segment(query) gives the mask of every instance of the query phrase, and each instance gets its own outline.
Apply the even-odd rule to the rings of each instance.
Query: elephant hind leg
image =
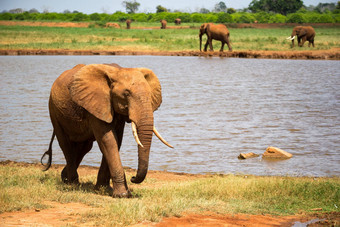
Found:
[[[226,42],[221,42],[221,45],[220,52],[223,52],[224,47],[225,43]]]
[[[77,172],[77,168],[78,168],[84,156],[91,150],[93,143],[91,140],[83,142],[75,142],[67,140],[63,140],[65,141],[60,142],[60,146],[63,151],[66,161],[66,165],[63,170],[61,174],[62,181],[65,183],[79,183],[79,177]],[[59,137],[58,140],[59,141]]]

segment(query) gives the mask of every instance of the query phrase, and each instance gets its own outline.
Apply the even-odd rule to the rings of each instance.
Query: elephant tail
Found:
[[[52,146],[55,135],[55,132],[54,129],[52,135],[48,150],[45,152],[41,158],[41,164],[46,168],[42,170],[44,171],[46,171],[51,167],[52,159]],[[48,162],[45,164],[44,165],[43,160],[46,155],[48,155]]]

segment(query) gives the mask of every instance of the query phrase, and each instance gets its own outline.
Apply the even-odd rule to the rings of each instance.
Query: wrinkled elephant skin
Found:
[[[130,195],[119,154],[119,150],[122,142],[124,127],[126,122],[131,123],[135,128],[136,139],[140,142],[138,146],[138,168],[136,176],[130,180],[135,183],[141,183],[147,175],[150,148],[152,140],[154,124],[153,112],[159,107],[162,101],[160,81],[151,70],[144,68],[123,68],[115,64],[94,64],[90,65],[78,65],[60,75],[53,84],[50,95],[49,106],[50,116],[54,130],[49,149],[44,155],[50,155],[46,170],[50,167],[52,159],[52,143],[55,135],[64,154],[66,161],[66,165],[61,174],[64,183],[79,183],[77,169],[84,156],[91,150],[94,141],[96,140],[103,155],[97,181],[96,187],[110,187],[110,178],[113,182],[113,197],[129,197]]]

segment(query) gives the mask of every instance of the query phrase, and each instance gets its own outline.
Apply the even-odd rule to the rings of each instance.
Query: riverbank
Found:
[[[149,51],[127,50],[108,51],[102,50],[47,50],[49,49],[41,50],[28,49],[24,50],[0,50],[0,55],[10,55],[14,56],[23,55],[141,55],[164,56],[188,56],[211,57],[220,57],[243,58],[251,58],[274,59],[297,59],[320,60],[340,60],[340,47],[339,49],[325,50],[303,51],[247,51],[217,52],[183,51]]]
[[[0,189],[1,193],[0,208],[0,218],[2,226],[25,225],[50,225],[55,226],[74,225],[91,226],[95,225],[146,226],[210,226],[291,226],[295,223],[313,223],[317,225],[337,226],[340,222],[340,213],[338,209],[339,188],[340,182],[338,178],[274,177],[239,176],[229,175],[200,175],[159,171],[149,171],[147,178],[141,185],[128,184],[133,193],[134,197],[130,199],[113,199],[104,191],[94,191],[94,184],[98,168],[87,166],[81,166],[78,171],[80,178],[80,186],[72,186],[63,184],[60,179],[60,173],[64,166],[54,164],[49,171],[43,173],[41,164],[19,163],[10,161],[0,162]],[[135,174],[135,170],[126,168],[126,174],[128,179]]]
[[[332,60],[340,60],[340,43],[338,37],[339,24],[321,24],[315,25],[317,34],[315,40],[315,48],[309,48],[307,43],[302,47],[291,48],[291,41],[285,40],[290,34],[294,24],[237,24],[230,28],[232,53],[225,48],[224,52],[219,52],[221,43],[213,40],[214,52],[199,52],[198,28],[185,25],[163,30],[153,27],[153,24],[138,24],[136,29],[131,29],[104,27],[88,27],[89,23],[55,22],[0,21],[0,38],[0,55],[145,55],[168,56],[192,56],[215,57],[248,58],[285,59],[309,59]],[[204,45],[206,37],[202,38]]]

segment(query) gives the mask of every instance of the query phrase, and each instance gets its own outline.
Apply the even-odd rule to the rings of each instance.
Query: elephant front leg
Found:
[[[102,179],[99,179],[99,184],[107,184],[107,171],[111,177],[113,185],[113,197],[129,197],[132,195],[128,189],[126,181],[125,174],[121,161],[118,150],[118,139],[111,126],[104,122],[100,122],[100,124],[96,123],[92,123],[92,126],[96,140],[103,155],[106,160],[107,166],[106,168],[105,163],[100,167],[103,168],[99,171],[103,171]],[[94,121],[100,121],[95,119]]]
[[[209,46],[209,41],[207,40],[204,47],[204,52],[207,52],[208,44]]]
[[[111,196],[113,192],[113,188],[110,187],[110,178],[111,180],[110,170],[104,155],[102,157],[101,165],[98,174],[97,178],[96,189],[98,189],[101,187],[105,187],[108,191]],[[124,120],[120,119],[119,120],[118,117],[114,120],[116,120],[115,125],[115,130],[117,138],[118,148],[119,151],[122,143],[122,141],[124,132],[125,122]],[[126,187],[127,189],[127,184]]]

